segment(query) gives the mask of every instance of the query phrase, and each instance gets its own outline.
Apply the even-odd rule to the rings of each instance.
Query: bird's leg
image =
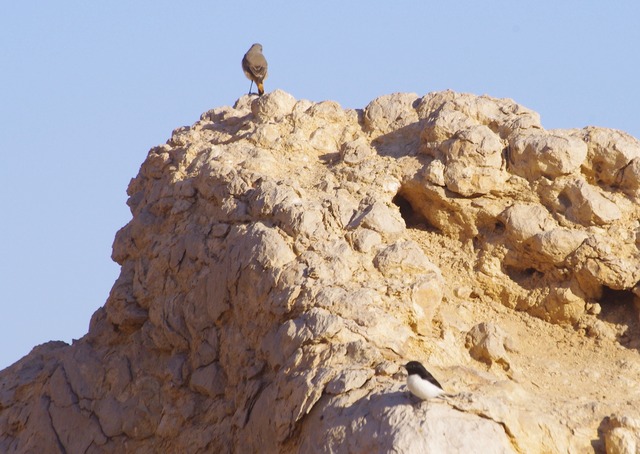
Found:
[[[250,95],[251,93],[253,82],[253,80],[251,80],[251,82],[249,92],[248,94]]]

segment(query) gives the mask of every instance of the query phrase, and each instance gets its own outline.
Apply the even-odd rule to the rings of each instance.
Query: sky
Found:
[[[0,370],[10,365],[39,344],[52,340],[72,341],[86,334],[91,316],[106,301],[120,267],[110,259],[114,234],[131,219],[125,189],[152,147],[166,142],[174,128],[195,123],[203,111],[232,104],[250,88],[241,68],[241,58],[254,41],[261,43],[270,68],[265,90],[283,89],[299,99],[336,101],[346,108],[363,108],[378,96],[396,92],[427,93],[444,89],[509,98],[540,113],[544,128],[580,128],[591,125],[620,129],[640,138],[640,53],[640,2],[633,0],[610,2],[576,0],[524,2],[510,1],[304,1],[121,1],[102,2],[37,0],[26,2],[4,2],[0,9],[0,335]]]

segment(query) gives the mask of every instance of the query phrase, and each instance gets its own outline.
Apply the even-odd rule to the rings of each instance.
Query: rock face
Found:
[[[116,234],[112,258],[122,266],[106,304],[93,315],[88,334],[70,346],[56,341],[35,348],[29,355],[0,373],[0,452],[489,452],[626,452],[637,445],[640,398],[640,322],[637,311],[640,274],[640,141],[619,131],[590,127],[581,130],[545,131],[536,113],[509,100],[449,92],[387,95],[374,100],[363,110],[344,110],[335,102],[311,103],[278,91],[257,98],[241,97],[235,106],[208,110],[194,126],[175,129],[167,144],[152,149],[128,191],[133,220]],[[418,404],[406,394],[402,364],[411,359],[423,360],[454,397]]]

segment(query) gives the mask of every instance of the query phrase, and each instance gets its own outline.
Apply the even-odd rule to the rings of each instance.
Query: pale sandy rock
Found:
[[[257,98],[253,95],[246,94],[238,98],[233,106],[233,110],[229,116],[225,115],[221,117],[215,116],[210,120],[215,124],[219,123],[229,117],[239,117],[238,113],[247,114],[251,114],[251,108],[253,101]],[[209,114],[211,110],[206,113]],[[213,110],[215,113],[215,109]],[[227,106],[223,107],[226,108]]]
[[[301,143],[308,144],[318,153],[327,157],[332,156],[339,152],[344,143],[357,139],[359,129],[352,123],[357,123],[357,112],[350,110],[344,111],[337,102],[327,101],[319,103],[310,103],[306,101],[300,101],[296,104],[291,120],[293,127],[293,134],[285,140],[289,149],[295,150],[299,149]]]
[[[421,276],[417,278],[415,283],[410,287],[410,296],[417,319],[416,330],[422,334],[430,333],[432,321],[442,301],[444,295],[443,286],[444,282],[438,269],[429,273],[425,273]]]
[[[352,234],[352,238],[355,247],[358,251],[367,253],[372,251],[375,248],[382,243],[382,238],[379,233],[369,229],[363,228],[357,230]]]
[[[444,182],[447,188],[452,191],[466,197],[489,193],[500,189],[500,185],[506,180],[506,175],[498,169],[494,169],[487,167],[471,167],[461,162],[453,162],[446,167],[444,174]]]
[[[516,241],[525,241],[536,235],[554,228],[556,224],[548,211],[545,207],[538,204],[524,203],[516,202],[500,214],[499,218],[505,225],[507,233],[510,236]]]
[[[531,252],[537,255],[537,260],[541,262],[549,262],[555,265],[562,265],[568,256],[576,250],[589,236],[586,232],[573,230],[564,228],[556,228],[551,230],[535,234],[531,239],[529,245]]]
[[[635,158],[623,169],[622,173],[621,186],[624,188],[629,190],[633,195],[638,196],[640,188],[640,158]]]
[[[549,293],[544,300],[544,306],[546,313],[546,317],[556,323],[576,323],[585,314],[586,308],[584,300],[584,295],[580,289],[576,288],[571,288],[571,286],[564,285],[560,287],[550,289]]]
[[[376,134],[385,134],[409,125],[418,121],[418,115],[414,106],[418,99],[418,95],[414,93],[396,93],[394,94],[382,96],[371,101],[364,110],[364,126],[367,130]]]
[[[313,131],[309,137],[309,143],[316,151],[326,153],[333,153],[340,148],[339,143],[335,138],[335,136],[331,128],[322,128],[322,127]]]
[[[551,179],[577,171],[587,156],[587,145],[581,140],[560,132],[548,133],[536,132],[518,135],[510,139],[510,146],[509,161],[512,172],[528,179],[535,180],[541,177],[545,177]]]
[[[468,392],[460,393],[450,400],[454,408],[470,413],[480,415],[490,420],[502,424],[517,452],[589,452],[592,448],[591,440],[579,442],[576,436],[561,429],[554,423],[553,418],[549,413],[534,413],[530,411],[536,406],[534,397],[529,393],[508,380],[497,380],[493,376],[493,384],[483,386],[479,392],[472,393]],[[521,405],[510,405],[504,400],[507,395],[510,402],[521,402]]]
[[[371,157],[374,153],[369,143],[363,138],[359,138],[359,139],[347,142],[342,145],[340,152],[341,157],[344,162],[350,165],[358,164]]]
[[[275,145],[280,138],[278,126],[274,124],[268,123],[266,124],[258,125],[255,130],[251,135],[251,139],[252,138],[256,145],[263,147],[271,147]]]
[[[372,369],[361,369],[357,370],[347,369],[340,373],[334,379],[327,383],[326,390],[329,394],[341,394],[361,387],[370,379],[374,372]]]
[[[344,189],[339,189],[335,191],[335,193],[330,195],[328,202],[329,203],[328,210],[334,217],[337,220],[338,224],[341,228],[345,228],[353,218],[358,208],[359,204],[357,200],[350,194],[350,192]]]
[[[305,121],[309,119],[309,117],[307,114],[307,110],[317,104],[309,100],[303,99],[298,100],[294,106],[292,113],[292,119],[294,124],[300,121]]]
[[[36,348],[25,358],[0,373],[0,452],[419,452],[588,452],[610,446],[627,446],[635,428],[625,423],[597,432],[605,416],[637,408],[637,313],[633,300],[640,280],[638,166],[635,139],[609,129],[543,131],[537,114],[510,100],[450,92],[387,95],[374,100],[363,110],[344,110],[334,101],[314,103],[277,90],[262,97],[242,96],[235,104],[206,111],[195,124],[175,129],[166,144],[152,148],[127,190],[133,219],[115,235],[112,257],[122,268],[104,306],[94,313],[86,336],[70,345],[54,342]],[[403,365],[410,359],[425,361],[454,398],[419,404],[406,392]]]
[[[375,256],[374,263],[379,270],[384,274],[390,276],[400,276],[436,272],[440,272],[437,268],[427,257],[419,245],[411,241],[395,242]]]
[[[622,131],[612,129],[595,127],[587,127],[582,130],[576,131],[575,135],[585,141],[588,147],[588,153],[584,166],[587,174],[593,177],[595,181],[605,185],[615,186],[619,184],[622,170],[634,159],[640,158],[640,141]]]
[[[605,423],[604,437],[607,454],[637,454],[640,450],[640,419],[621,415],[612,415]]]
[[[616,290],[631,290],[640,279],[640,252],[636,246],[618,242],[610,237],[594,235],[582,243],[569,259],[570,264],[575,271],[576,278],[585,294],[598,299],[601,295],[603,285]]]
[[[432,156],[445,167],[442,171],[443,175],[441,185],[446,185],[448,189],[465,196],[483,194],[499,189],[508,177],[507,173],[502,171],[503,165],[503,150],[505,146],[499,136],[494,133],[489,127],[477,124],[467,116],[458,111],[440,110],[431,115],[421,134],[421,152]],[[440,180],[437,173],[437,167],[427,171],[433,175],[427,175],[427,179],[437,184]]]
[[[425,167],[424,174],[424,179],[428,182],[439,186],[444,187],[446,183],[444,173],[446,168],[444,164],[441,160],[437,159],[432,161]]]
[[[422,152],[427,153],[431,153],[436,150],[440,144],[450,139],[458,132],[464,130],[477,126],[476,122],[464,113],[460,111],[452,109],[443,109],[430,114],[424,127],[421,133],[421,140],[423,144]]]
[[[497,190],[502,186],[508,177],[507,173],[502,171],[503,163],[502,153],[504,146],[500,138],[486,126],[478,125],[461,131],[439,148],[446,158],[446,168],[444,172],[444,180],[447,188],[464,196],[483,194]]]
[[[470,298],[471,297],[473,293],[473,289],[472,288],[468,286],[462,285],[463,286],[458,286],[454,288],[454,295],[459,298],[466,299]]]
[[[586,335],[597,339],[600,341],[607,340],[613,342],[615,342],[619,334],[617,329],[613,326],[601,320],[596,320],[586,327]],[[568,320],[574,323],[577,323],[580,327],[580,319]],[[594,373],[594,378],[598,378],[599,373]]]
[[[398,210],[392,208],[384,202],[372,200],[367,197],[360,205],[356,213],[350,222],[349,227],[354,228],[360,226],[373,230],[381,234],[393,237],[405,230],[405,225]]]
[[[282,118],[291,113],[296,103],[295,98],[289,94],[281,90],[278,89],[255,99],[251,102],[251,110],[258,122],[277,121],[281,120]]]
[[[311,103],[310,107],[304,112],[310,117],[320,122],[329,123],[344,123],[350,113],[344,110],[336,101],[325,101],[317,103]]]
[[[463,93],[457,93],[449,90],[441,92],[432,92],[421,98],[416,109],[420,118],[427,118],[434,113],[439,115],[443,111],[456,111],[463,114],[476,123],[486,125],[494,131],[499,133],[502,138],[506,138],[513,133],[528,129],[542,129],[539,116],[536,112],[518,104],[510,99],[498,99],[487,96],[479,96]]]
[[[447,142],[443,147],[442,152],[447,155],[447,159],[474,166],[481,166],[499,169],[503,166],[502,152],[504,148],[502,140],[487,127],[483,125],[477,125],[466,129],[460,130],[453,136],[451,141]]]
[[[507,353],[505,349],[505,343],[508,336],[500,327],[492,323],[484,322],[473,327],[467,334],[465,342],[470,354],[474,359],[488,363],[489,365],[496,363],[506,369],[510,369],[510,361]]]
[[[318,453],[335,452],[355,453],[360,452],[420,452],[429,453],[452,452],[466,452],[509,453],[516,452],[502,426],[493,421],[472,414],[459,412],[437,402],[413,406],[410,396],[396,389],[390,389],[388,393],[376,393],[369,396],[360,396],[355,402],[336,414],[336,409],[347,406],[347,402],[339,396],[333,397],[319,404],[305,419],[304,426],[316,430],[309,430],[309,437],[300,446],[300,452]],[[331,435],[329,439],[322,438],[323,432]],[[468,434],[470,437],[461,437],[460,433]]]
[[[616,427],[605,435],[606,445],[606,454],[638,454],[638,441],[640,437],[639,435],[623,427]]]
[[[616,204],[604,196],[598,189],[581,179],[575,179],[567,184],[561,195],[565,197],[568,202],[568,206],[565,213],[570,220],[585,225],[601,225],[608,224],[621,218],[622,214],[620,210]]]

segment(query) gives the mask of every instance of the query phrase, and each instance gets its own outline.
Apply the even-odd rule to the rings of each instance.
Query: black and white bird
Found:
[[[408,373],[407,380],[407,387],[411,393],[422,400],[446,396],[446,395],[439,382],[426,369],[419,361],[411,361],[404,365],[404,366]]]

